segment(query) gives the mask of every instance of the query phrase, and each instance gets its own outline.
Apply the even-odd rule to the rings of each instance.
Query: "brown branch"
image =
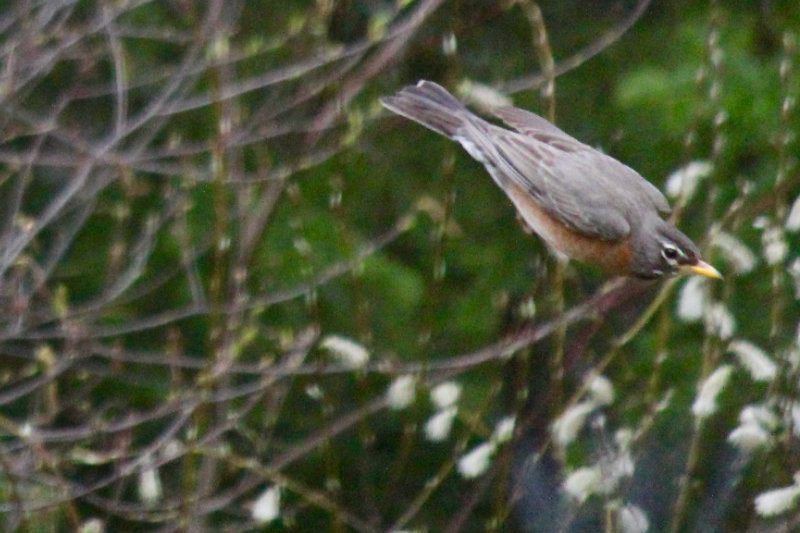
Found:
[[[639,0],[632,12],[618,25],[595,41],[556,65],[553,73],[557,77],[577,68],[590,59],[618,41],[641,17],[647,9],[652,0]],[[546,72],[520,77],[504,83],[498,87],[501,92],[511,94],[538,87],[548,82],[550,75]]]

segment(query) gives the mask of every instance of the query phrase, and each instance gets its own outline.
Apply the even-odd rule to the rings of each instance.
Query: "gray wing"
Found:
[[[521,133],[530,135],[538,133],[546,133],[554,135],[559,135],[571,139],[573,138],[544,118],[529,111],[511,106],[501,106],[492,109],[493,114]]]
[[[610,178],[609,184],[617,184],[634,193],[640,200],[662,213],[670,213],[670,207],[666,199],[659,190],[634,170],[618,161],[582,143],[540,116],[528,111],[510,106],[504,106],[493,109],[494,114],[519,132],[540,142],[551,145],[567,152],[584,152],[579,154],[592,160],[598,167],[599,178]],[[591,157],[596,155],[601,157]]]
[[[582,153],[578,145],[574,148],[559,141],[560,147],[535,141],[527,137],[509,132],[499,133],[495,141],[500,156],[510,169],[509,176],[511,180],[532,194],[545,211],[558,218],[568,227],[584,235],[615,241],[622,239],[630,234],[629,209],[621,199],[609,191],[606,181],[598,178],[591,158]]]
[[[570,228],[582,234],[611,241],[620,240],[631,233],[631,224],[639,223],[641,209],[662,211],[669,209],[667,201],[658,190],[633,170],[616,160],[572,138],[547,122],[548,128],[527,129],[524,134],[510,131],[483,123],[469,122],[459,131],[458,140],[472,153],[469,143],[477,147],[495,180],[503,187],[510,181],[528,191],[547,212],[559,218]],[[531,114],[536,120],[545,120]]]

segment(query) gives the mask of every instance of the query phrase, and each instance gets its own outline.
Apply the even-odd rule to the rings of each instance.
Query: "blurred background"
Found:
[[[272,0],[225,1],[21,0],[6,3],[0,19],[0,516],[5,531],[254,531],[787,532],[800,530],[800,422],[798,321],[800,317],[800,172],[797,168],[800,4],[794,1]],[[675,223],[697,242],[725,279],[680,278],[648,283],[609,278],[588,266],[561,263],[518,222],[512,205],[480,166],[455,143],[381,109],[378,99],[420,79],[435,80],[479,111],[508,102],[550,118],[564,131],[632,166],[669,196]]]

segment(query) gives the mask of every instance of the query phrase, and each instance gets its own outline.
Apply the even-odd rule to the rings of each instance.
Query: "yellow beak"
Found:
[[[703,261],[699,261],[693,265],[685,265],[681,267],[681,271],[688,274],[698,274],[712,278],[722,279],[721,273],[711,265]]]

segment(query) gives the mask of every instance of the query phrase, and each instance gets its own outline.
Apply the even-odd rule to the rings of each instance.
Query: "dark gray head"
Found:
[[[688,237],[672,225],[656,216],[651,216],[641,227],[637,228],[633,236],[633,246],[634,254],[632,268],[632,272],[638,277],[646,279],[654,279],[666,276],[672,276],[684,273],[694,273],[712,277],[721,278],[719,272],[710,265],[701,260],[698,248]]]

